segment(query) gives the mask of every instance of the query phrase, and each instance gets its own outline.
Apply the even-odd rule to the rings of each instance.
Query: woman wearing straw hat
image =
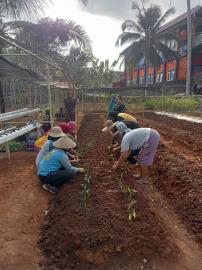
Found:
[[[71,165],[71,164],[68,157],[65,152],[66,151],[75,147],[76,143],[73,141],[67,136],[64,136],[57,140],[58,141],[53,142],[54,149],[49,152],[43,159],[40,163],[39,166],[38,171],[37,173],[43,185],[41,186],[45,189],[53,193],[57,192],[59,187],[71,179],[78,173],[83,173],[85,172],[83,168],[77,168]]]
[[[145,184],[150,183],[149,178],[149,167],[152,166],[155,154],[160,140],[160,136],[158,132],[156,130],[149,128],[141,128],[129,131],[127,130],[125,135],[123,138],[121,145],[121,155],[118,161],[114,163],[113,169],[116,170],[121,166],[124,161],[126,161],[131,151],[139,149],[141,149],[141,151],[138,157],[139,159],[138,163],[139,163],[140,174],[139,178],[141,178],[136,181],[141,184]]]
[[[37,167],[38,167],[41,161],[47,153],[51,151],[54,147],[53,146],[53,142],[58,140],[60,138],[66,135],[62,130],[60,127],[56,126],[55,128],[54,126],[48,136],[48,139],[43,146],[37,155],[35,162]]]

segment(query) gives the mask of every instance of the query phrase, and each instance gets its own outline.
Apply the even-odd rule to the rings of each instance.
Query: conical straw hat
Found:
[[[113,130],[111,129],[117,124],[115,123],[111,120],[107,120],[105,124],[106,125],[105,128],[102,129],[102,132],[105,132]]]
[[[72,140],[66,135],[66,136],[61,137],[61,138],[54,142],[53,141],[53,146],[60,149],[71,149],[75,147],[76,147],[76,143]]]
[[[63,133],[62,129],[58,126],[54,127],[51,129],[51,131],[49,135],[52,137],[56,137],[55,138],[64,136],[67,134]]]

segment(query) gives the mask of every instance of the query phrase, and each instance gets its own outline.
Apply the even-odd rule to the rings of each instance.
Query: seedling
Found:
[[[84,154],[86,151],[95,146],[95,138],[92,138],[94,139],[90,139],[92,140],[86,144],[84,145],[86,146],[80,147],[80,149],[78,151],[80,155]]]
[[[117,178],[119,187],[122,192],[124,193],[123,182],[122,181],[123,177],[123,173],[122,172],[119,178]]]
[[[128,187],[126,191],[126,192],[128,199],[128,217],[129,221],[131,221],[135,220],[136,216],[136,209],[135,211],[136,205],[136,199],[137,191]]]
[[[81,201],[80,206],[83,207],[81,208],[86,207],[87,203],[88,199],[89,201],[90,195],[90,188],[91,176],[88,175],[88,173],[86,173],[84,179],[83,183],[81,185],[82,190],[81,191]]]

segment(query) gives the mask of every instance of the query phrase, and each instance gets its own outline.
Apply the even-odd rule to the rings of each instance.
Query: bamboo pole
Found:
[[[48,95],[49,109],[50,115],[50,119],[51,127],[53,127],[53,120],[54,122],[53,117],[53,112],[52,103],[51,90],[50,79],[49,66],[47,62],[46,66],[47,74],[47,83]]]

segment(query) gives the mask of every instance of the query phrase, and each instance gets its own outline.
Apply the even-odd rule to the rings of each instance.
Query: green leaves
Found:
[[[29,18],[31,15],[33,16],[43,12],[44,8],[51,4],[52,4],[52,0],[0,0],[0,16],[4,16],[12,18],[16,18],[18,19],[26,16],[27,17]]]
[[[87,206],[87,201],[89,200],[90,196],[90,190],[91,176],[88,175],[88,173],[86,173],[84,179],[83,183],[81,185],[81,199],[80,206],[83,208]]]
[[[49,18],[43,18],[37,23],[32,23],[24,21],[25,22],[16,22],[12,25],[16,27],[16,39],[25,47],[35,53],[39,53],[39,54],[43,53],[52,55],[53,52],[60,52],[61,48],[67,46],[70,42],[74,42],[76,46],[77,46],[85,50],[90,50],[91,46],[90,45],[90,41],[88,35],[82,27],[71,20],[58,19],[54,20]]]
[[[162,11],[159,5],[151,5],[146,9],[143,4],[142,8],[137,2],[133,2],[132,7],[137,13],[136,17],[136,21],[130,20],[126,20],[122,25],[122,34],[117,38],[116,46],[128,45],[120,54],[118,60],[113,64],[118,64],[121,60],[121,64],[124,63],[128,66],[131,65],[137,65],[141,59],[144,59],[146,65],[152,65],[158,67],[163,59],[166,60],[174,59],[177,57],[177,53],[173,50],[167,47],[163,42],[167,40],[175,40],[178,38],[172,33],[166,33],[160,32],[160,28],[165,21],[169,15],[173,14],[174,10],[173,8],[168,9],[163,15]]]

